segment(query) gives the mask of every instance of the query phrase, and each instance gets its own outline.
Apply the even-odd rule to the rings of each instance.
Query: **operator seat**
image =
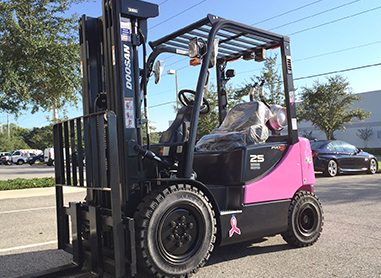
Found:
[[[163,132],[160,138],[159,143],[164,144],[171,144],[183,142],[185,140],[186,132],[186,122],[189,122],[192,110],[192,107],[188,106],[184,106],[178,110],[177,114],[175,119],[166,131]]]
[[[196,151],[230,151],[238,147],[245,146],[249,144],[265,142],[269,136],[269,131],[266,125],[267,122],[271,116],[271,111],[262,101],[253,101],[249,102],[238,104],[231,109],[219,127],[213,130],[211,134],[205,135],[196,143]]]

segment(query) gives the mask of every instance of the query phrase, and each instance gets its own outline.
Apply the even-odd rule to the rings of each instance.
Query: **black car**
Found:
[[[315,171],[323,172],[324,175],[332,177],[340,173],[349,172],[367,172],[374,175],[377,171],[378,165],[377,158],[373,155],[363,151],[352,145],[346,142],[337,140],[320,140],[318,141],[312,141],[311,144],[312,153]]]
[[[44,161],[44,154],[36,155],[32,154],[30,158],[28,159],[28,163],[31,165],[35,164],[37,162],[43,163]]]

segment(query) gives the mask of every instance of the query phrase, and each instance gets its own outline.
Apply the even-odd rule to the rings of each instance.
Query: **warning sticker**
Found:
[[[294,91],[290,91],[289,93],[290,103],[293,104],[295,103],[295,92]]]
[[[131,39],[131,22],[129,19],[121,17],[120,20],[120,27],[121,41],[130,41]]]
[[[134,103],[133,98],[126,97],[124,101],[125,115],[125,122],[126,128],[135,128],[135,122],[134,107]]]
[[[296,118],[292,118],[291,121],[292,126],[292,130],[297,130],[297,119]]]

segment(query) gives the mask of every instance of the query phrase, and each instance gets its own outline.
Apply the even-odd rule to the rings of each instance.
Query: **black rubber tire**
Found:
[[[320,202],[316,195],[313,193],[305,191],[300,191],[296,193],[291,202],[288,213],[288,230],[282,234],[283,239],[289,244],[295,247],[304,247],[312,245],[317,241],[321,234],[324,222],[323,210]],[[311,217],[313,221],[311,222]]]
[[[136,249],[139,269],[151,276],[156,277],[189,277],[205,264],[213,250],[217,231],[215,214],[212,206],[208,199],[201,190],[194,186],[188,185],[179,184],[168,187],[162,187],[154,190],[148,195],[143,200],[138,207],[134,217],[136,225]],[[178,239],[176,234],[176,238],[169,239],[178,227],[177,225],[185,225],[187,233],[190,228],[197,236],[187,238],[186,240],[191,242],[189,249],[184,254],[180,254],[183,258],[178,259],[174,253],[179,251],[182,246],[178,247],[179,242],[176,242],[176,247],[169,251],[163,246],[171,244],[164,241],[181,241],[184,238]],[[197,214],[195,224],[183,222],[171,221],[170,224],[175,226],[165,225],[177,211],[187,211],[183,208],[189,208],[188,212],[189,218]],[[169,233],[173,233],[167,237],[163,236]],[[194,214],[189,213],[191,210]]]
[[[25,162],[21,159],[20,158],[17,162],[17,165],[23,165],[24,163]]]
[[[367,173],[370,174],[376,174],[378,169],[378,163],[376,159],[372,158],[371,160],[370,158],[369,165]],[[375,170],[373,169],[371,169],[372,162],[376,163],[375,164]]]
[[[339,166],[337,162],[338,161],[336,161],[332,159],[328,161],[326,167],[325,171],[323,172],[324,176],[329,177],[334,177],[338,175],[339,171]],[[331,163],[335,165],[336,169],[336,171],[333,175],[332,171],[330,171],[330,165]]]

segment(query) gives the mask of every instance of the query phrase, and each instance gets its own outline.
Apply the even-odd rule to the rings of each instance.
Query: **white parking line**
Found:
[[[57,240],[53,240],[55,241],[51,241],[40,243],[31,244],[27,245],[19,246],[8,248],[0,249],[0,253],[2,253],[14,251],[22,249],[25,249],[30,248],[43,246],[57,243]]]
[[[25,212],[41,210],[52,209],[56,207],[54,206],[50,206],[48,207],[42,207],[34,208],[24,209],[14,210],[4,211],[0,211],[0,214],[7,214],[16,213]]]

